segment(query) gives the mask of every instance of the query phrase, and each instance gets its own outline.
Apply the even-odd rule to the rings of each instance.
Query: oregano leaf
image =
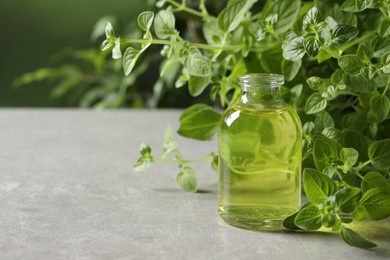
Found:
[[[175,18],[173,14],[169,11],[165,10],[160,10],[156,15],[154,25],[156,35],[161,39],[166,39],[173,35],[176,35],[175,22]]]
[[[144,11],[146,12],[142,12],[138,17],[137,21],[140,28],[142,30],[146,32],[148,32],[150,29],[153,23],[154,15],[154,13],[150,11]]]
[[[340,232],[341,236],[346,243],[352,246],[362,248],[369,248],[376,247],[377,245],[363,238],[357,233],[349,228],[343,227]]]
[[[188,166],[185,166],[183,170],[177,175],[176,180],[177,183],[179,187],[188,192],[196,192],[197,190],[197,181],[196,176],[192,168]]]
[[[132,47],[128,47],[125,52],[123,56],[123,66],[124,72],[126,76],[129,75],[134,67],[137,60],[140,54],[140,51]]]

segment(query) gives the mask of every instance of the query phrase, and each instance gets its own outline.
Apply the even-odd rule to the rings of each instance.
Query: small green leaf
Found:
[[[298,61],[302,59],[305,54],[305,49],[303,45],[304,38],[302,37],[297,37],[293,39],[289,41],[288,41],[286,45],[284,45],[283,50],[283,57],[287,60],[294,61]]]
[[[101,47],[102,51],[105,51],[109,49],[115,45],[111,42],[107,40],[104,40]]]
[[[374,167],[378,169],[385,169],[383,170],[390,168],[390,139],[387,139],[383,140],[377,141],[371,144],[368,151],[368,155],[371,162]]]
[[[140,51],[135,49],[131,47],[128,47],[125,52],[123,56],[123,67],[125,75],[127,76],[131,73],[140,54]]]
[[[199,140],[210,140],[216,133],[218,129],[219,122],[221,115],[214,110],[209,106],[204,104],[197,104],[190,107],[184,111],[180,118],[180,127],[178,131],[179,134],[185,137],[191,138]]]
[[[294,222],[296,226],[304,230],[315,230],[319,229],[322,225],[321,218],[322,218],[322,214],[318,207],[314,206],[309,206],[300,210],[295,218]]]
[[[316,7],[312,7],[308,12],[303,18],[303,30],[310,33],[314,33],[318,31],[318,30],[317,26],[320,21],[321,18],[319,18],[319,13]]]
[[[386,18],[382,20],[382,22],[380,26],[380,30],[379,31],[382,37],[386,37],[386,36],[390,35],[390,17],[386,17]]]
[[[171,127],[169,124],[166,128],[164,136],[164,140],[163,147],[164,156],[173,151],[177,149],[177,143],[174,141],[172,132]]]
[[[369,6],[372,1],[373,0],[346,0],[341,7],[342,10],[346,12],[360,12],[369,7]]]
[[[211,79],[211,76],[202,77],[196,76],[191,75],[189,78],[189,91],[191,95],[195,97],[201,94],[209,84]]]
[[[339,130],[335,128],[329,127],[327,127],[323,129],[321,133],[322,134],[328,138],[335,141],[340,141],[342,136],[342,132]]]
[[[153,23],[154,15],[154,13],[150,11],[144,11],[146,12],[142,12],[138,17],[138,20],[137,20],[139,28],[142,30],[146,32],[148,32],[150,29]]]
[[[345,164],[341,166],[342,171],[345,173],[346,173],[351,169],[353,165],[355,165],[358,159],[359,155],[358,151],[352,148],[343,148],[340,153],[340,160]]]
[[[314,114],[319,112],[325,109],[327,105],[327,100],[322,97],[320,93],[313,93],[308,99],[305,106],[305,112],[308,114]]]
[[[211,156],[211,166],[213,170],[218,171],[219,162],[219,158],[218,154],[216,154],[212,153]]]
[[[144,157],[150,157],[151,151],[151,150],[150,146],[146,145],[148,144],[142,143],[139,148],[140,154]]]
[[[184,190],[188,192],[196,192],[197,190],[197,181],[196,176],[193,170],[189,166],[185,166],[187,167],[184,167],[183,171],[178,174],[176,178],[177,185]]]
[[[365,93],[369,93],[375,91],[376,89],[376,82],[373,80],[367,80],[359,74],[354,76],[346,75],[345,80],[345,84],[347,87],[349,89],[355,92]]]
[[[377,93],[371,97],[370,102],[370,106],[372,111],[375,118],[380,122],[384,120],[388,117],[390,110],[390,101],[388,97],[379,93]]]
[[[283,0],[276,0],[274,1],[267,1],[267,4],[271,4],[269,8],[264,8],[265,13],[268,17],[273,14],[277,14],[278,20],[273,26],[274,31],[278,35],[282,35],[288,31],[292,26],[293,23],[296,19],[299,13],[301,4],[301,0],[291,0],[287,1]]]
[[[350,41],[352,39],[359,33],[358,29],[350,25],[341,24],[334,27],[331,31],[331,40],[330,44],[334,45],[335,46],[339,46],[345,43]]]
[[[134,171],[141,172],[146,170],[150,167],[152,160],[151,158],[147,157],[140,157],[135,163],[133,166]]]
[[[351,213],[357,206],[361,197],[362,197],[362,193],[360,189],[356,188],[343,188],[334,194],[335,198],[336,206],[341,212],[346,213]]]
[[[382,73],[389,74],[390,72],[390,52],[385,53],[382,57],[381,60],[382,67],[381,68],[381,70],[384,72]]]
[[[346,243],[352,246],[362,248],[369,248],[376,247],[377,245],[361,237],[359,234],[352,230],[348,228],[343,227],[340,232],[341,236]]]
[[[321,132],[323,129],[328,128],[333,128],[335,124],[333,119],[331,115],[327,112],[326,111],[322,111],[322,112],[316,114],[315,121],[314,121],[316,132]]]
[[[115,38],[115,34],[114,31],[112,24],[109,22],[107,22],[105,29],[106,38],[108,39],[113,38]]]
[[[115,45],[112,51],[112,58],[115,59],[120,59],[122,56],[121,48],[121,44],[120,37],[118,37],[115,43]]]
[[[236,29],[250,9],[257,0],[239,0],[235,1],[226,7],[218,16],[217,20],[219,28],[224,32],[230,32]]]
[[[306,81],[311,89],[315,91],[321,90],[325,88],[324,84],[324,80],[322,78],[315,76],[311,76],[313,77],[309,77]]]
[[[295,225],[295,219],[298,214],[302,209],[307,207],[310,206],[315,206],[315,204],[309,201],[310,202],[305,203],[300,210],[286,218],[285,218],[283,222],[283,226],[287,228],[287,229],[294,230],[302,230],[302,229]]]
[[[316,170],[308,168],[305,168],[303,174],[304,185],[304,189],[306,193],[306,195],[309,200],[318,204],[323,203],[326,199],[328,197],[332,195],[337,191],[337,187],[335,183],[331,179],[320,172]]]
[[[389,190],[385,190],[381,188],[374,188],[370,189],[365,193],[360,201],[359,205],[363,206],[367,211],[367,214],[370,220],[379,220],[384,219],[390,216],[390,192]]]
[[[295,61],[285,60],[285,58],[282,62],[282,72],[284,76],[286,81],[290,81],[293,80],[300,70],[302,63],[302,61],[301,60]]]
[[[189,75],[201,77],[206,77],[211,76],[212,69],[211,68],[211,64],[209,60],[204,56],[200,53],[200,51],[193,47],[191,47],[189,51],[189,54],[186,60],[184,65],[187,70],[189,74]]]
[[[171,36],[176,35],[175,24],[175,18],[173,14],[169,11],[165,10],[160,10],[157,14],[155,18],[154,26],[156,35],[161,39],[166,39],[170,37]]]
[[[322,44],[321,39],[320,39],[316,36],[308,36],[304,38],[303,45],[305,50],[310,56],[315,57],[319,52],[322,46]]]
[[[321,219],[322,225],[328,228],[333,227],[335,224],[337,219],[335,215],[333,214],[327,214],[323,215]]]
[[[340,56],[339,63],[340,67],[349,75],[353,76],[359,74],[361,69],[363,66],[363,65],[358,56],[350,54],[351,55],[345,55],[341,57]]]
[[[365,135],[357,131],[350,129],[344,129],[342,132],[342,143],[345,147],[349,147],[353,148],[358,151],[359,155],[359,161],[364,161],[368,160],[368,156],[367,152],[369,147],[371,143],[371,140]]]
[[[362,181],[361,186],[361,187],[364,193],[371,189],[376,188],[381,188],[384,190],[390,191],[390,182],[385,179],[382,174],[381,174],[377,172],[369,172],[369,173],[365,175]]]
[[[362,205],[358,205],[354,210],[352,213],[353,218],[356,220],[361,221],[366,219],[367,215],[367,211]]]

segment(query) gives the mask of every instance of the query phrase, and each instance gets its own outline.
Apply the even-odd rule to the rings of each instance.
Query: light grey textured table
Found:
[[[65,110],[17,110],[1,109],[0,114],[0,259],[317,259],[388,259],[390,255],[390,221],[366,222],[355,225],[355,229],[378,244],[378,249],[364,250],[347,246],[336,234],[320,233],[305,234],[289,232],[253,232],[232,227],[222,222],[217,213],[217,175],[206,164],[196,163],[194,167],[198,173],[200,193],[193,194],[183,192],[176,187],[175,179],[178,168],[174,165],[162,164],[154,165],[147,173],[132,172],[132,164],[138,156],[138,146],[143,141],[151,145],[155,154],[160,154],[163,134],[166,124],[171,123],[174,130],[178,125],[179,111],[107,111]],[[177,137],[183,155],[190,158],[216,150],[216,142],[197,142]]]

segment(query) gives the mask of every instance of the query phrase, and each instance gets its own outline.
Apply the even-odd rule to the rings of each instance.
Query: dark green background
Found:
[[[48,67],[52,66],[51,57],[67,47],[71,47],[79,49],[95,46],[90,40],[93,27],[96,21],[104,15],[114,15],[125,23],[133,21],[141,11],[146,10],[147,0],[43,0],[0,0],[0,48],[1,52],[0,63],[0,107],[38,107],[57,106],[57,101],[48,99],[48,93],[51,87],[49,82],[36,83],[16,89],[11,86],[12,81],[21,74],[35,70],[40,67]]]

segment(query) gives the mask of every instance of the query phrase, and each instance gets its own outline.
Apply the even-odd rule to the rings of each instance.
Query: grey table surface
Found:
[[[160,154],[165,126],[171,124],[173,129],[177,129],[180,110],[128,110],[110,111],[35,109],[0,109],[0,259],[390,259],[390,221],[362,222],[354,225],[354,229],[378,244],[374,250],[364,250],[347,246],[337,234],[320,232],[307,233],[281,232],[256,232],[239,229],[225,224],[217,215],[217,174],[211,170],[207,164],[198,163],[193,166],[198,174],[199,193],[186,193],[177,188],[175,181],[178,166],[165,163],[153,165],[149,171],[142,173],[133,172],[132,165],[138,154],[138,146],[142,141],[151,145],[155,154]],[[193,158],[217,150],[216,142],[199,142],[175,136],[184,157]]]

